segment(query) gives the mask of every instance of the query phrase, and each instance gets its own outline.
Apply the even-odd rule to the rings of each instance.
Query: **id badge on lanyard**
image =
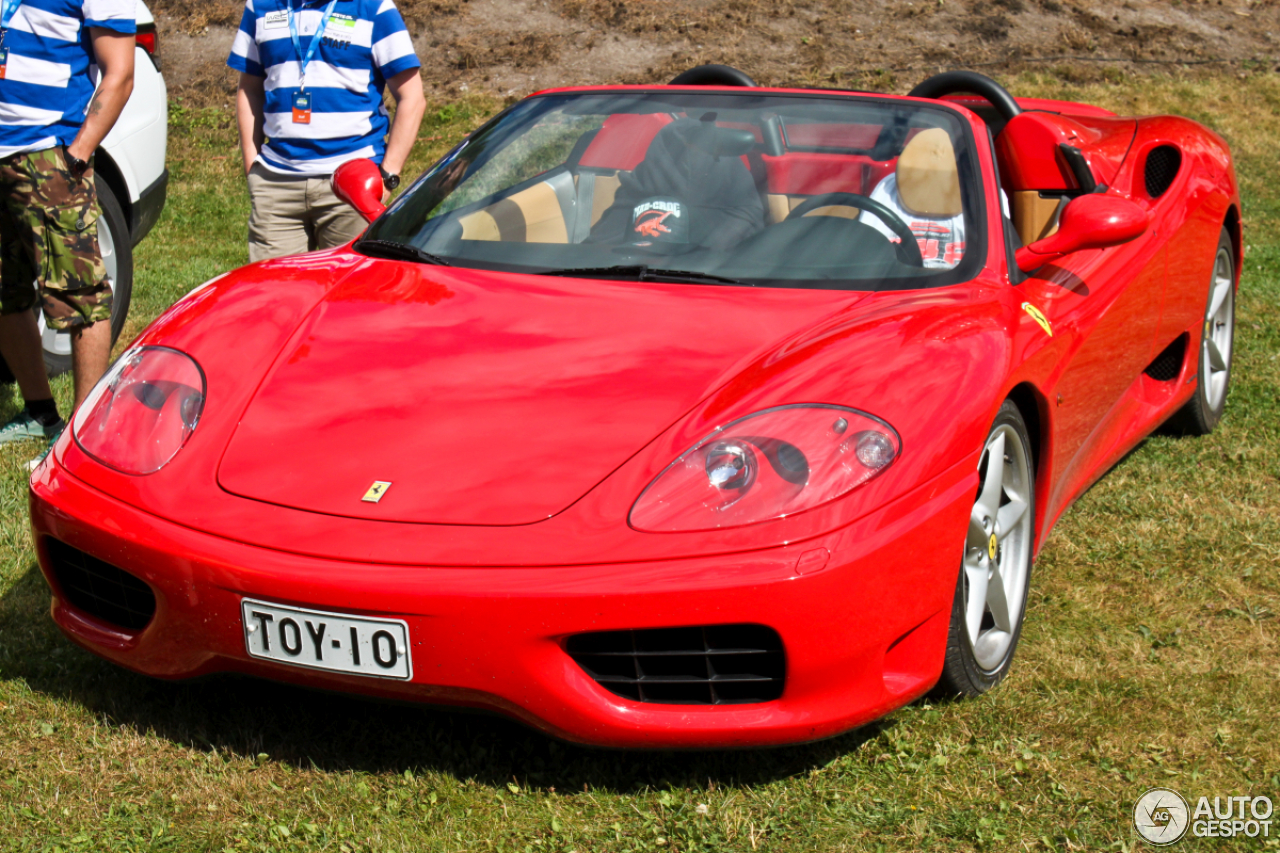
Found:
[[[2,0],[3,4],[0,8],[0,81],[7,77],[7,63],[9,56],[9,49],[5,43],[5,38],[10,27],[12,20],[21,4],[21,0]]]
[[[309,125],[311,122],[312,108],[312,95],[308,92],[302,91],[293,96],[292,107],[292,120],[294,124],[298,124]]]
[[[306,79],[307,67],[314,56],[338,0],[330,0],[323,14],[319,25],[312,37],[310,44],[304,53],[301,43],[297,19],[298,15],[294,8],[293,0],[289,0],[286,10],[291,38],[298,56],[300,68],[300,90],[292,98],[292,120],[294,124],[310,125],[312,115],[312,96],[306,89]]]

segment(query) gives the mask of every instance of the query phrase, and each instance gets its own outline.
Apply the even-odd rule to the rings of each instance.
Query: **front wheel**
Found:
[[[128,226],[122,209],[110,187],[100,180],[95,183],[101,214],[99,219],[98,238],[104,266],[113,291],[111,320],[112,340],[113,345],[121,333],[129,310],[133,272],[132,246]],[[47,329],[43,314],[37,307],[38,322],[42,338],[45,367],[51,377],[71,370],[71,333]]]
[[[1034,467],[1029,436],[1024,420],[1015,403],[1005,401],[989,432],[979,464],[979,486],[965,538],[962,561],[954,597],[943,670],[935,692],[946,695],[977,696],[994,687],[1009,671],[1024,620],[1034,544]]]

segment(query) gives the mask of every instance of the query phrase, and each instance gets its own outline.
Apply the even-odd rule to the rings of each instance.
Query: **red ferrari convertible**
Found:
[[[133,671],[171,680],[227,671],[342,692],[496,710],[564,739],[618,747],[711,747],[776,744],[824,738],[870,721],[932,690],[976,696],[1006,676],[1020,638],[1035,551],[1065,509],[1141,439],[1170,419],[1191,434],[1211,431],[1226,404],[1241,240],[1239,193],[1227,144],[1210,130],[1178,117],[1127,118],[1077,103],[1015,98],[990,79],[964,71],[932,77],[908,95],[760,88],[734,69],[703,66],[665,85],[548,90],[520,101],[469,136],[384,210],[376,167],[364,160],[343,166],[334,184],[372,223],[362,238],[340,249],[247,266],[195,289],[148,328],[103,379],[31,481],[31,518],[56,623],[78,645]]]

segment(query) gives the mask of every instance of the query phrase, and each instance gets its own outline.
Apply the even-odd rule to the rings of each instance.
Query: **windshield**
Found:
[[[885,99],[843,96],[630,91],[536,96],[519,103],[479,130],[422,176],[369,230],[357,248],[367,251],[412,247],[400,255],[456,266],[533,273],[830,289],[900,289],[939,286],[971,278],[986,258],[983,207],[972,138],[965,122],[952,109]]]

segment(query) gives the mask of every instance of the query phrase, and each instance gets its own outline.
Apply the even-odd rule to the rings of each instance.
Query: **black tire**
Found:
[[[132,245],[128,224],[122,209],[109,185],[97,177],[95,183],[101,215],[99,221],[99,233],[106,229],[115,258],[116,271],[112,283],[113,290],[111,324],[113,346],[119,337],[126,321],[131,299],[133,270]],[[71,355],[54,351],[46,347],[43,354],[47,372],[52,377],[71,370]],[[100,242],[106,245],[106,241],[100,238]]]
[[[1031,442],[1025,422],[1017,406],[1006,399],[989,431],[985,448],[999,432],[1004,432],[1007,439],[1014,436],[1021,446],[1022,459],[1025,463],[1025,482],[1020,490],[1026,493],[1026,517],[1030,517],[1029,532],[1021,532],[1029,538],[1019,552],[1025,549],[1025,567],[1019,555],[1018,562],[1024,572],[1021,591],[1016,601],[1009,601],[1009,612],[1016,615],[1016,623],[1008,633],[1007,648],[996,662],[983,666],[979,661],[966,626],[967,583],[963,557],[955,588],[942,674],[933,692],[935,696],[973,697],[985,693],[1001,681],[1009,671],[1020,637],[1025,618],[1027,595],[1030,585],[1034,544],[1035,494],[1035,468]],[[980,495],[990,455],[984,451],[980,474]],[[1003,560],[1006,554],[1001,552],[1001,570],[1005,571]],[[967,534],[965,548],[970,548]]]
[[[1206,435],[1212,432],[1222,418],[1229,392],[1231,373],[1231,345],[1228,346],[1226,369],[1219,372],[1222,379],[1222,388],[1215,405],[1207,377],[1213,374],[1205,341],[1205,336],[1214,320],[1210,316],[1214,301],[1215,285],[1220,273],[1219,265],[1224,262],[1228,267],[1227,272],[1232,282],[1225,313],[1229,319],[1225,331],[1227,341],[1233,341],[1235,310],[1235,260],[1233,243],[1229,232],[1224,227],[1215,251],[1213,270],[1210,276],[1204,321],[1201,325],[1195,349],[1197,376],[1196,388],[1191,399],[1167,421],[1170,431],[1197,436]]]

